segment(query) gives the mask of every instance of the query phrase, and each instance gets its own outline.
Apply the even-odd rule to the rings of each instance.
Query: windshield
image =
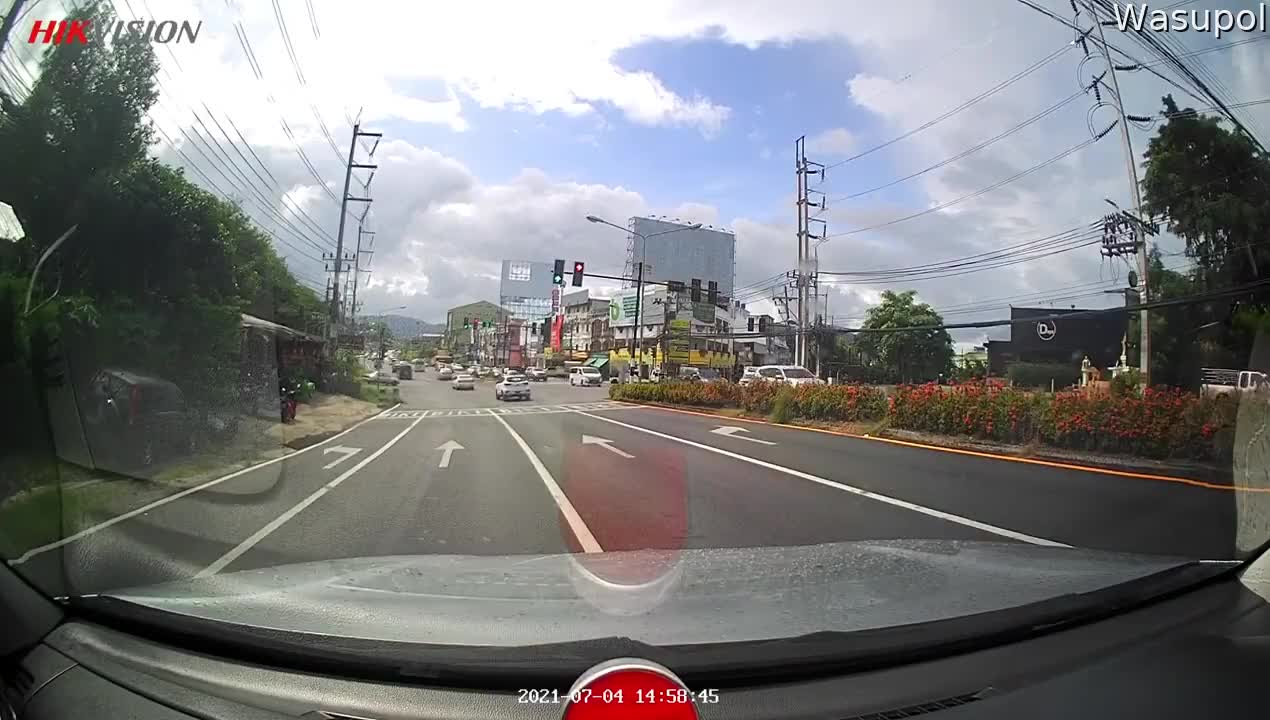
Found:
[[[661,644],[854,631],[864,610],[878,626],[988,613],[1113,585],[1175,561],[1248,559],[1270,533],[1270,195],[1270,48],[1265,31],[1119,28],[1110,2],[983,0],[968,14],[961,3],[589,2],[292,2],[131,2],[27,2],[0,4],[0,301],[6,314],[0,381],[9,422],[0,459],[0,557],[49,598],[120,597],[247,626],[277,624],[311,634],[354,633],[340,622],[433,623],[455,644],[500,642],[463,618],[483,616],[528,645],[610,636]]]

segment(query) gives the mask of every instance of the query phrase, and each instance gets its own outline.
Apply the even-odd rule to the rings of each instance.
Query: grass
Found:
[[[395,386],[386,385],[375,383],[362,383],[360,390],[360,399],[375,403],[378,407],[383,408],[391,407],[399,402],[399,388]]]
[[[49,485],[22,492],[0,504],[0,554],[9,558],[16,558],[29,549],[53,542],[100,521],[107,512],[110,501],[118,496],[120,489],[111,481],[97,483],[65,486]]]

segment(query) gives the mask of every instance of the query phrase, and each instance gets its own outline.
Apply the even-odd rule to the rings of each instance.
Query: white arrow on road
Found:
[[[611,440],[583,434],[581,443],[584,445],[598,445],[611,452],[624,458],[630,459],[634,458],[634,455],[629,454],[613,446]]]
[[[450,440],[435,449],[443,451],[438,467],[441,468],[449,468],[451,457],[454,451],[465,449],[462,445],[453,440]]]
[[[776,444],[776,443],[735,434],[738,433],[748,433],[748,429],[742,427],[732,426],[722,426],[710,431],[711,433],[748,441],[771,446]]]
[[[335,446],[323,449],[323,456],[327,455],[331,453],[340,453],[342,456],[326,465],[322,469],[330,469],[345,461],[362,450],[362,448],[358,448],[341,446]]]

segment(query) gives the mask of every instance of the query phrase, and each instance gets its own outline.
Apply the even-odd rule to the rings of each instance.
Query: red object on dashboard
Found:
[[[601,665],[589,672],[571,689],[563,716],[564,720],[699,720],[693,693],[668,670],[647,661],[614,661]]]

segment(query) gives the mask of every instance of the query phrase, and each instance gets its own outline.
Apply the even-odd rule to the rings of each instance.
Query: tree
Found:
[[[1158,254],[1151,255],[1148,278],[1152,301],[1218,290],[1262,280],[1270,266],[1270,163],[1245,136],[1222,127],[1218,118],[1200,115],[1192,109],[1179,110],[1171,95],[1163,98],[1167,120],[1148,144],[1143,183],[1144,212],[1165,219],[1167,229],[1186,242],[1185,254],[1197,263],[1188,275],[1165,270]],[[1151,312],[1152,342],[1153,383],[1193,384],[1203,363],[1244,367],[1270,302],[1270,291],[1259,287],[1233,298]]]
[[[952,340],[946,330],[938,328],[913,331],[879,333],[861,332],[858,341],[864,355],[887,370],[891,379],[906,382],[936,380],[941,374],[946,376],[950,373],[954,354]],[[929,304],[915,302],[916,290],[903,292],[883,291],[881,303],[868,310],[863,328],[868,329],[898,328],[943,325],[943,319]]]

